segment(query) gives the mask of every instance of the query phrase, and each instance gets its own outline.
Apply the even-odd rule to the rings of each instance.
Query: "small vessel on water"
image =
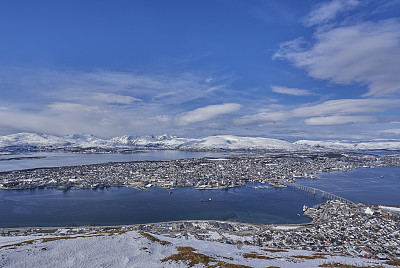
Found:
[[[205,199],[201,199],[201,202],[212,202],[212,198],[210,198],[208,199],[203,200]]]
[[[258,189],[267,189],[270,187],[266,186],[254,186],[251,188]]]
[[[304,205],[303,206],[303,213],[308,210],[308,206]]]

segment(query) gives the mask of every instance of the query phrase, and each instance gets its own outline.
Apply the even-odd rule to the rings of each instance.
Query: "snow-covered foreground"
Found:
[[[41,240],[41,237],[13,237],[10,241],[10,237],[0,237],[0,267],[38,267],[42,268],[49,267],[134,267],[188,267],[188,262],[170,260],[162,262],[164,258],[178,253],[178,247],[191,247],[195,249],[194,254],[203,254],[211,258],[210,265],[219,263],[220,267],[230,267],[222,265],[239,264],[249,267],[266,267],[270,266],[281,267],[316,267],[325,263],[334,263],[351,264],[359,266],[373,266],[380,264],[386,267],[390,267],[376,260],[372,260],[339,256],[319,255],[309,251],[295,250],[280,252],[273,252],[252,246],[243,246],[239,249],[236,245],[223,244],[216,242],[202,241],[191,238],[187,239],[156,236],[160,241],[167,241],[172,244],[162,243],[158,241],[151,241],[135,230],[120,234],[102,233],[82,235],[72,239],[55,239],[47,239],[52,241]],[[24,241],[28,241],[34,239],[33,243],[17,244]],[[204,267],[204,264],[198,263],[192,267]],[[307,259],[303,256],[314,256],[316,259]],[[6,245],[18,244],[13,246]]]

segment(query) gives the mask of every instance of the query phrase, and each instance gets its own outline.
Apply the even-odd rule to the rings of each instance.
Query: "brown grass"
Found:
[[[103,233],[111,235],[118,234],[123,234],[129,231],[127,230],[116,230],[112,231],[106,231],[101,233]]]
[[[182,261],[187,263],[189,267],[193,267],[195,265],[200,263],[204,265],[208,266],[209,263],[215,261],[215,259],[206,255],[194,252],[195,251],[196,251],[194,248],[190,247],[182,247],[182,246],[177,248],[178,252],[178,253],[172,255],[161,260],[162,262],[173,261]]]
[[[287,250],[281,249],[261,249],[264,251],[273,253],[284,252],[289,252]]]
[[[0,246],[0,249],[8,247],[8,248],[13,247],[21,246],[24,245],[31,244],[34,242],[40,241],[43,242],[48,242],[60,240],[72,239],[84,237],[90,237],[103,236],[106,234],[112,235],[117,234],[122,234],[128,231],[109,231],[107,232],[96,233],[89,235],[69,236],[59,236],[44,238],[40,238],[32,240],[29,240],[13,244],[8,245]],[[167,241],[162,241],[165,242]]]
[[[168,257],[161,260],[162,262],[173,261],[177,262],[182,261],[186,263],[190,268],[197,264],[202,264],[208,268],[217,268],[215,267],[224,268],[252,268],[249,266],[244,265],[228,263],[223,261],[219,261],[212,257],[199,253],[195,253],[196,249],[189,247],[184,247],[182,246],[177,248],[178,253],[172,255]],[[215,262],[215,264],[209,264]]]
[[[3,248],[17,246],[32,244],[33,242],[37,241],[36,239],[34,240],[29,240],[13,244],[0,246],[0,249]]]
[[[385,261],[384,263],[389,265],[396,266],[400,266],[400,261],[398,260],[392,260],[388,261]]]
[[[361,266],[351,265],[339,263],[325,263],[318,266],[319,267],[330,267],[347,268],[383,268],[385,267],[381,265],[373,266]]]
[[[170,242],[161,240],[143,231],[140,231],[140,234],[149,240],[153,242],[157,242],[161,244],[162,245],[166,245],[171,244]]]
[[[298,255],[290,256],[294,258],[309,259],[325,259],[327,258],[323,255],[319,254],[315,254],[311,256],[303,255]]]
[[[243,256],[245,258],[261,259],[265,259],[269,260],[276,259],[274,258],[263,255],[261,255],[255,252],[251,252],[253,253],[244,253]]]
[[[208,268],[217,268],[215,267],[224,268],[252,268],[252,267],[244,265],[239,264],[235,264],[227,263],[222,261],[218,261],[217,264],[212,265],[207,267]]]

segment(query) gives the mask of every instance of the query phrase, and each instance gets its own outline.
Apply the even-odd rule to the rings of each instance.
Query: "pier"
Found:
[[[299,185],[299,184],[292,183],[286,182],[288,183],[284,183],[289,187],[291,187],[314,194],[315,195],[319,195],[323,198],[325,198],[328,200],[338,200],[345,203],[349,204],[356,205],[355,203],[345,198],[339,196],[320,189],[308,186]]]

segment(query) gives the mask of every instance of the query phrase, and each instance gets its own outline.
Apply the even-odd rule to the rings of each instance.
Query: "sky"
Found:
[[[61,135],[87,133],[102,137],[129,135],[135,136],[166,133],[183,137],[203,137],[213,135],[261,136],[292,141],[301,139],[342,140],[400,139],[400,0],[339,0],[327,1],[305,0],[167,0],[126,1],[118,0],[75,1],[41,0],[36,1],[6,0],[0,3],[0,136],[22,132],[34,132]]]

